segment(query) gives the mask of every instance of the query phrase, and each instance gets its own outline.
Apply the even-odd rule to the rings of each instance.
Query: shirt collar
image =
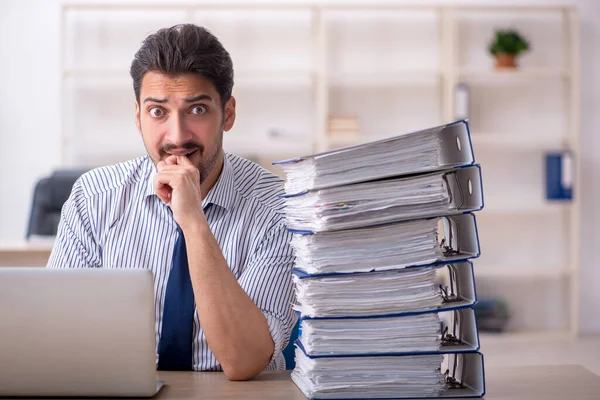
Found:
[[[221,207],[228,211],[233,207],[235,190],[234,185],[234,175],[233,168],[228,158],[227,154],[224,153],[223,162],[223,167],[220,175],[217,181],[209,191],[207,195],[202,202],[204,208],[210,204],[213,204]]]
[[[229,211],[233,205],[234,199],[234,175],[232,166],[226,154],[225,154],[221,173],[218,179],[202,202],[203,208],[206,208],[210,203],[221,207]],[[145,197],[156,195],[154,188],[154,182],[157,171],[155,166],[148,155],[148,161],[150,165],[150,172],[148,173]]]

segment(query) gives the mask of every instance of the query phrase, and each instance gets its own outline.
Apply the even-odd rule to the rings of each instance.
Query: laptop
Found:
[[[55,269],[22,267],[18,268],[0,268],[0,396],[45,396],[150,397],[156,394],[162,385],[156,378],[156,348],[153,281],[152,273],[145,269]]]

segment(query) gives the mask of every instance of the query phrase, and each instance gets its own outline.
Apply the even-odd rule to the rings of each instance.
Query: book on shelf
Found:
[[[360,125],[357,117],[347,116],[329,116],[327,123],[327,132],[328,136],[333,137],[348,137],[357,138],[360,134]]]
[[[328,132],[345,131],[352,131],[356,132],[360,131],[360,125],[357,117],[349,116],[329,116],[328,121]]]

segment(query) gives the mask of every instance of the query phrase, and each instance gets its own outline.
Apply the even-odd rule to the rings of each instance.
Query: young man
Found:
[[[232,129],[236,114],[236,100],[232,97],[233,67],[229,54],[212,34],[203,28],[188,24],[163,29],[146,38],[133,60],[130,71],[136,99],[135,108],[136,125],[149,155],[120,164],[96,169],[82,176],[76,183],[62,213],[55,245],[47,267],[149,268],[154,274],[158,368],[170,370],[223,370],[230,380],[250,379],[265,369],[285,368],[282,352],[296,319],[291,306],[293,294],[291,274],[294,258],[289,242],[291,238],[284,225],[281,180],[252,162],[224,152],[222,146],[223,132]]]

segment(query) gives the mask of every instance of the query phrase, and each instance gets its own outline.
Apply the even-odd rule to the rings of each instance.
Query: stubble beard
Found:
[[[221,133],[218,137],[214,147],[214,152],[207,161],[205,165],[199,164],[201,165],[196,165],[200,173],[200,183],[204,182],[215,167],[219,158],[220,154],[222,151],[223,133]],[[202,151],[201,155],[201,159],[203,158],[204,152]]]
[[[200,176],[200,183],[203,183],[207,178],[215,167],[219,159],[220,153],[224,150],[222,149],[223,137],[223,129],[217,137],[215,142],[214,151],[210,156],[205,164],[203,164],[203,160],[205,152],[204,146],[193,143],[193,148],[197,149],[197,154],[198,152],[201,160],[193,165],[198,169]],[[142,140],[145,148],[148,155],[156,166],[161,159],[154,159],[149,151],[144,138],[143,131],[142,134]],[[163,145],[159,150],[159,154],[165,153]]]

